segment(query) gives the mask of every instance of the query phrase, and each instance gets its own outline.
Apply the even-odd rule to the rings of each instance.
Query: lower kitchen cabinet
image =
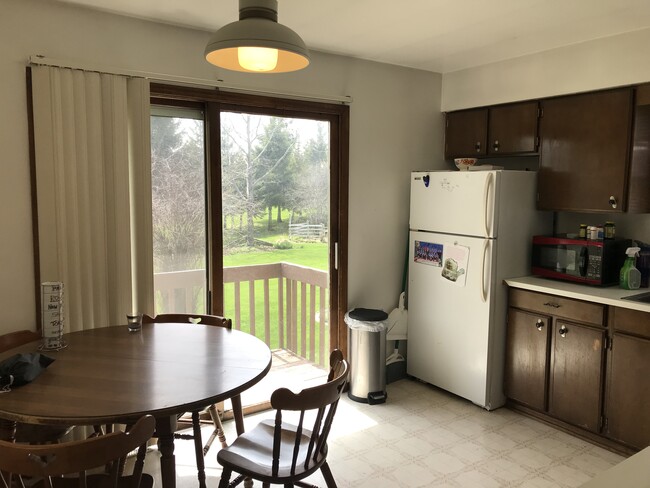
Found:
[[[593,432],[598,432],[600,427],[604,356],[606,329],[587,326],[555,319],[552,329],[552,348],[550,361],[548,413],[564,421]]]
[[[609,322],[614,331],[612,341],[608,371],[607,391],[605,407],[606,411],[605,436],[640,450],[650,445],[650,314],[638,311],[614,307],[609,308]]]
[[[550,335],[549,318],[545,316],[510,308],[508,312],[507,345],[506,361],[504,381],[505,393],[507,397],[537,410],[543,411],[546,407],[546,386],[548,366],[548,344]]]

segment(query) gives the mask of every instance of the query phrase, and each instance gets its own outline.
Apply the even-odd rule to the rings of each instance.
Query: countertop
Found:
[[[650,446],[622,462],[597,476],[585,484],[581,485],[581,488],[610,488],[614,487],[629,488],[650,488]]]
[[[557,295],[564,297],[642,311],[650,313],[650,303],[644,303],[621,299],[624,297],[650,292],[650,288],[642,288],[635,290],[624,290],[617,286],[603,287],[598,287],[554,280],[535,276],[525,276],[525,277],[506,279],[505,282],[510,287]]]

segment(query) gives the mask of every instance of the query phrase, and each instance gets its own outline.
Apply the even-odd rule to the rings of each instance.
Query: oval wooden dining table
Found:
[[[159,441],[162,486],[166,488],[174,488],[176,483],[173,436],[178,414],[200,410],[212,404],[231,398],[238,436],[244,431],[243,417],[240,394],[263,378],[271,368],[271,351],[264,342],[244,332],[218,327],[194,324],[157,323],[144,325],[140,332],[129,332],[126,326],[99,328],[65,334],[66,348],[59,351],[41,351],[55,360],[45,371],[32,382],[0,395],[0,418],[4,419],[4,438],[11,438],[16,422],[44,424],[89,425],[120,423],[131,424],[146,413],[156,417],[156,430]],[[0,361],[19,352],[37,352],[38,341],[1,353]]]

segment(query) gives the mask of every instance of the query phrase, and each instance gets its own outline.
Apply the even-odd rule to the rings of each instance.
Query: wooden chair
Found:
[[[17,481],[16,486],[24,487],[23,476],[31,477],[30,482],[42,477],[44,486],[50,488],[153,488],[153,479],[150,475],[142,473],[147,440],[152,436],[155,426],[155,420],[151,415],[143,417],[127,432],[116,432],[84,440],[58,444],[40,445],[18,444],[0,440],[0,486],[7,488],[12,487],[12,478],[16,475]],[[128,453],[139,447],[133,474],[128,476],[120,476],[120,472],[123,467],[122,461]],[[88,470],[107,466],[109,471],[96,474],[87,474]],[[68,474],[78,474],[78,478],[60,477]]]
[[[337,488],[326,458],[328,451],[327,440],[341,394],[347,382],[348,366],[340,351],[336,350],[330,354],[330,372],[326,384],[306,389],[296,394],[285,388],[278,389],[271,395],[271,405],[276,410],[275,421],[269,420],[263,421],[252,430],[241,435],[228,447],[218,452],[217,460],[223,467],[219,488],[234,487],[246,478],[260,480],[265,488],[272,484],[282,484],[286,487],[297,486],[313,487],[302,480],[320,469],[328,488]],[[299,412],[299,419],[297,425],[290,424],[282,417],[285,411]],[[314,424],[307,424],[307,411],[314,415]],[[233,472],[238,473],[238,477],[230,484],[230,478]]]
[[[191,422],[193,430],[193,435],[188,435],[176,433],[175,438],[194,440],[199,480],[202,487],[205,483],[205,475],[204,458],[211,446],[214,440],[218,438],[222,447],[227,447],[223,426],[216,405],[211,405],[206,409],[214,425],[214,429],[204,446],[202,442],[200,427],[200,414],[203,412],[191,412]],[[143,317],[143,323],[178,323],[199,324],[224,327],[228,329],[232,329],[232,320],[220,316],[195,314],[160,314],[154,317],[145,314]],[[178,417],[180,421],[187,414],[184,414]]]
[[[72,426],[49,425],[37,425],[21,423],[16,423],[15,440],[18,442],[23,442],[37,444],[57,442],[73,428]],[[26,330],[15,331],[0,336],[0,353],[36,341],[40,340],[41,336],[37,332]]]

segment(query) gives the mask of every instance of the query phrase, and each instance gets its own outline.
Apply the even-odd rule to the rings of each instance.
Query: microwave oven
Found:
[[[619,273],[625,259],[625,250],[631,241],[623,239],[590,240],[563,236],[534,236],[532,246],[532,274],[539,276],[593,285],[604,286],[619,283]]]

